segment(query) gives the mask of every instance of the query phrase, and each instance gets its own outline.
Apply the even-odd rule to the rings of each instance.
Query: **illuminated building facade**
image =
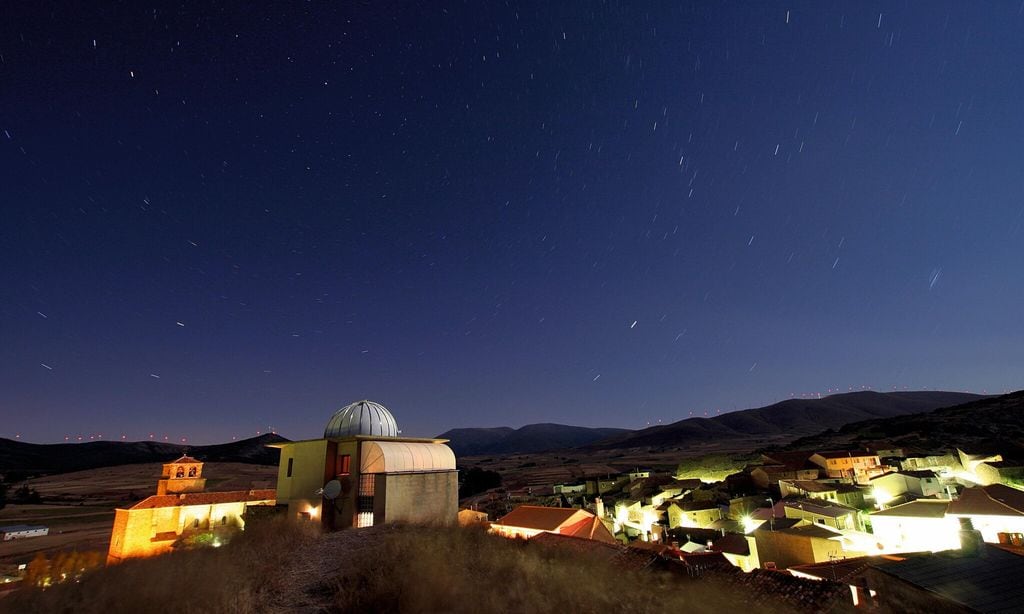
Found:
[[[130,507],[116,509],[107,560],[108,564],[118,563],[128,558],[153,556],[171,551],[175,546],[189,539],[215,546],[236,531],[244,528],[246,511],[251,506],[275,506],[275,491],[270,489],[226,492],[204,492],[205,480],[202,476],[202,463],[186,456],[164,465],[164,471],[158,483],[158,494],[142,500]]]
[[[401,437],[394,418],[386,408],[372,401],[358,401],[337,411],[328,422],[323,438],[271,444],[281,450],[277,490],[277,503],[287,505],[289,516],[320,522],[325,529],[332,530],[397,522],[437,524],[455,524],[458,511],[458,478],[454,454],[443,439],[425,439]]]

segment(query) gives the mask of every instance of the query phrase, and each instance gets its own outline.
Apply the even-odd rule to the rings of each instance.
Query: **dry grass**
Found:
[[[87,574],[80,583],[59,585],[43,590],[21,590],[0,602],[0,612],[41,613],[171,612],[268,612],[264,604],[273,594],[283,592],[286,588],[280,584],[278,570],[288,565],[296,549],[308,547],[318,535],[298,525],[277,520],[252,526],[225,547],[182,552],[154,558],[135,560]]]
[[[0,611],[21,612],[296,612],[656,612],[673,611],[706,612],[739,609],[751,612],[767,611],[739,600],[709,582],[686,582],[664,573],[629,571],[605,561],[488,535],[479,530],[413,527],[380,527],[321,535],[291,523],[267,521],[223,548],[179,553],[148,560],[131,561],[87,575],[80,584],[21,591],[0,602]]]

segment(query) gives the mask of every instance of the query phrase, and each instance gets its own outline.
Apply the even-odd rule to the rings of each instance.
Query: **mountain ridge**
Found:
[[[939,391],[875,392],[870,390],[832,395],[816,399],[789,399],[771,405],[732,412],[709,418],[689,418],[672,423],[629,432],[624,435],[588,445],[587,449],[600,450],[681,445],[709,437],[727,438],[785,436],[794,439],[859,421],[920,413],[983,399],[984,395]]]
[[[0,438],[0,470],[4,473],[17,473],[29,475],[46,475],[118,465],[169,461],[185,453],[204,461],[219,462],[237,462],[266,465],[278,465],[279,450],[267,448],[267,444],[288,441],[277,434],[265,434],[255,437],[227,443],[199,446],[190,446],[165,442],[147,441],[128,442],[112,441],[95,441],[79,443],[36,444]]]
[[[449,445],[457,456],[473,456],[494,454],[531,453],[556,449],[577,447],[596,441],[628,432],[628,429],[583,427],[553,423],[538,423],[526,425],[517,429],[509,427],[456,428],[438,435],[438,438],[449,439]]]
[[[987,398],[987,395],[942,391],[906,391],[890,392],[858,391],[837,394],[815,399],[789,399],[766,406],[746,409],[708,418],[695,417],[636,430],[625,429],[582,427],[548,423],[526,425],[517,429],[508,427],[464,428],[452,429],[437,436],[450,440],[449,446],[460,456],[496,455],[541,452],[572,448],[595,451],[682,445],[711,438],[734,439],[757,437],[787,437],[795,439],[860,421],[926,412]]]

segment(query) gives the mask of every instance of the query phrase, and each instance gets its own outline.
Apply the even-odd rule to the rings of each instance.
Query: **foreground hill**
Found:
[[[541,452],[549,450],[577,447],[618,435],[629,433],[628,429],[608,428],[593,428],[546,423],[526,425],[516,430],[510,427],[452,429],[437,437],[451,440],[449,444],[457,456],[496,455],[504,454]]]
[[[929,411],[942,407],[952,406],[985,398],[980,395],[965,393],[933,391],[899,392],[884,393],[865,391],[834,395],[819,399],[791,399],[768,406],[729,413],[712,418],[692,418],[673,423],[631,432],[588,445],[591,449],[602,450],[647,447],[677,446],[710,439],[799,437],[818,433],[827,428],[838,428],[850,423],[877,418],[886,418]]]
[[[257,437],[223,444],[200,446],[185,446],[176,444],[149,441],[131,442],[97,441],[82,443],[48,444],[36,444],[0,438],[0,471],[34,475],[56,474],[95,468],[140,463],[165,462],[185,453],[205,461],[246,463],[268,465],[278,465],[279,451],[265,445],[288,440],[275,434],[266,434]]]
[[[919,451],[940,450],[955,446],[968,451],[1000,452],[1005,458],[1024,459],[1024,391],[985,398],[959,405],[916,414],[856,422],[794,441],[787,448],[808,448],[821,447],[838,448],[868,442],[885,441],[897,446]]]
[[[79,581],[60,584],[44,589],[21,589],[0,600],[0,613],[73,612],[79,614],[129,612],[228,612],[235,614],[290,612],[519,612],[544,613],[629,611],[638,613],[691,612],[695,614],[740,611],[749,614],[834,610],[849,601],[849,589],[840,583],[800,579],[765,570],[746,575],[723,560],[701,566],[699,575],[660,560],[654,553],[563,536],[554,545],[538,540],[510,540],[469,529],[404,526],[380,526],[321,535],[309,525],[266,521],[249,523],[244,532],[223,547],[181,552],[166,556],[134,560],[83,574]]]

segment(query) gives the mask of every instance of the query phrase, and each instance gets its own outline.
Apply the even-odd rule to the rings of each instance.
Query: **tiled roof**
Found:
[[[731,532],[742,532],[743,530],[742,524],[738,521],[727,518],[721,518],[713,521],[706,525],[706,528],[716,530],[725,530]]]
[[[833,492],[837,490],[837,485],[835,484],[824,483],[811,480],[783,480],[795,487],[806,492],[813,492],[817,493],[828,492]]]
[[[5,533],[29,531],[47,529],[47,527],[42,525],[27,525],[22,524],[16,525],[0,526],[0,533]]]
[[[914,501],[891,507],[884,510],[874,512],[870,514],[872,517],[881,516],[928,518],[943,518],[951,502],[946,500],[939,500],[919,499]]]
[[[765,522],[757,527],[754,531],[766,531],[788,529],[808,521],[798,518],[776,518],[772,519],[766,515]]]
[[[582,510],[574,508],[560,508],[524,505],[520,505],[511,512],[498,520],[495,524],[504,526],[551,531],[558,529],[574,515]],[[584,512],[589,515],[589,512]]]
[[[836,451],[824,451],[816,453],[826,459],[841,458],[853,458],[874,457],[878,455],[873,453],[859,450],[840,450]]]
[[[963,515],[1024,516],[1024,492],[1001,484],[994,484],[989,486],[966,488],[960,493],[959,499],[949,504],[949,514]]]
[[[934,553],[921,553],[886,557],[871,564],[873,568],[979,612],[1019,612],[1024,599],[1024,583],[1019,580],[1024,577],[1024,557],[986,544],[982,556],[971,556],[956,550]]]
[[[847,585],[827,580],[813,580],[796,577],[784,572],[761,569],[754,569],[748,573],[744,573],[737,568],[735,572],[727,576],[733,585],[746,590],[761,598],[756,605],[758,610],[769,604],[781,602],[787,605],[786,611],[803,612],[823,612],[832,611],[835,605],[849,600],[849,589]],[[766,611],[779,611],[773,608]]]
[[[583,519],[576,523],[563,528],[561,534],[593,540],[604,541],[615,541],[613,534],[604,525],[600,518],[595,516]]]
[[[817,500],[800,499],[798,500],[784,500],[783,503],[787,508],[798,509],[819,515],[830,517],[839,517],[848,515],[852,513],[856,513],[859,510],[837,503],[828,503],[821,500]]]
[[[812,564],[791,566],[787,569],[824,579],[854,585],[861,586],[865,584],[862,574],[872,561],[870,557],[856,557]]]
[[[182,455],[181,457],[175,460],[164,464],[202,464],[201,462],[194,458],[187,455]]]
[[[749,543],[743,535],[733,534],[730,533],[713,541],[712,548],[713,551],[743,556],[750,555]]]
[[[183,506],[222,504],[236,502],[276,501],[276,490],[270,489],[261,490],[187,493],[170,495],[154,495],[140,501],[127,509],[150,509]]]
[[[809,525],[796,526],[783,529],[776,529],[776,532],[780,532],[791,535],[807,538],[832,539],[840,538],[843,535],[837,530],[832,529],[828,527],[815,524],[807,524]]]
[[[617,566],[628,569],[639,570],[648,567],[651,563],[659,558],[657,552],[628,548],[620,544],[608,543],[566,535],[553,533],[543,533],[529,540],[529,544],[569,551],[588,556],[608,560]]]

